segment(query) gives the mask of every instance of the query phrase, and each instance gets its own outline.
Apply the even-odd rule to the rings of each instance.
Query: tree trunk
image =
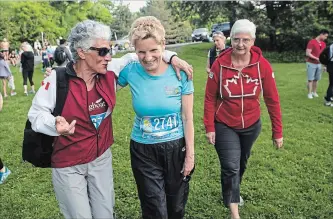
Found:
[[[269,49],[274,51],[275,50],[277,49],[276,29],[276,25],[277,17],[276,11],[274,7],[275,3],[274,1],[266,1],[266,10],[267,16],[270,20],[270,24],[269,33],[270,44]]]

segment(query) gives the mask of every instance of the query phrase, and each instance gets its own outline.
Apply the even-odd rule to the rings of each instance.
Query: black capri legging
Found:
[[[2,162],[1,157],[0,159],[0,171],[4,166]]]
[[[34,84],[33,79],[32,81],[34,71],[32,70],[24,70],[22,71],[23,79],[23,85],[27,85],[27,79],[29,78],[30,85],[33,86]]]

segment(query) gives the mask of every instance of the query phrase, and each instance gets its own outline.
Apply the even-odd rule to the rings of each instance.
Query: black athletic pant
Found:
[[[54,63],[54,59],[51,57],[49,58],[50,66],[51,67],[53,67]]]
[[[326,93],[325,100],[328,101],[332,101],[333,99],[330,98],[333,98],[333,72],[330,72],[328,73],[329,77],[329,85]]]
[[[229,127],[224,124],[215,121],[215,129],[216,133],[215,142],[215,148],[219,157],[221,168],[221,179],[223,202],[227,208],[231,203],[240,203],[240,186],[245,169],[246,169],[247,161],[250,156],[251,149],[261,130],[261,122],[259,119],[255,124],[245,129],[234,129]]]
[[[33,70],[24,70],[22,71],[23,77],[23,85],[27,85],[27,79],[29,79],[30,85],[33,86],[34,84],[33,79],[32,81],[33,76],[33,72],[34,74]]]
[[[181,172],[185,158],[185,140],[183,138],[177,140],[155,144],[142,144],[131,140],[130,146],[131,160],[131,165],[136,182],[141,206],[143,219],[183,219],[185,212],[185,206],[188,198],[189,190],[189,182],[184,182]]]
[[[0,157],[0,171],[4,166],[2,161]]]
[[[41,68],[46,69],[44,68],[50,67],[49,61],[47,59],[43,59],[43,67]]]

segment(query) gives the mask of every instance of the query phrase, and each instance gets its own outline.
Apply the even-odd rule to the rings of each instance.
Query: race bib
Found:
[[[106,112],[103,113],[95,115],[92,115],[90,116],[91,120],[93,123],[96,129],[98,129],[98,128],[103,120],[105,116]]]
[[[151,139],[156,139],[167,138],[174,134],[178,133],[179,131],[180,117],[178,113],[177,113],[167,115],[163,116],[149,117],[144,117],[141,119],[140,128],[141,129],[143,133],[142,137],[144,138]]]

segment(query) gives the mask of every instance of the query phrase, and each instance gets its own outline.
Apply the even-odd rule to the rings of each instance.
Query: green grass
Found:
[[[323,78],[319,85],[319,98],[308,100],[306,96],[306,81],[305,64],[273,64],[282,105],[285,144],[283,150],[277,150],[272,146],[270,121],[265,106],[262,110],[262,132],[259,138],[255,143],[241,189],[241,193],[246,202],[240,210],[242,218],[265,219],[287,219],[291,218],[302,219],[312,219],[333,218],[332,194],[333,190],[332,163],[332,109],[323,106],[322,98],[328,84],[327,73],[323,73]],[[14,70],[17,88],[18,96],[5,98],[3,110],[0,114],[0,156],[13,173],[5,184],[0,186],[0,218],[6,219],[47,218],[62,218],[53,192],[50,169],[31,168],[28,164],[21,164],[21,150],[23,131],[27,113],[33,96],[23,97],[21,74]],[[229,212],[222,206],[220,198],[221,192],[219,162],[213,146],[207,144],[204,131],[203,121],[203,105],[206,76],[205,69],[207,50],[210,44],[192,45],[179,50],[179,55],[193,65],[195,70],[195,102],[194,106],[196,162],[197,167],[191,182],[190,194],[186,210],[186,219],[218,219],[225,218]],[[133,117],[129,90],[127,88],[117,94],[117,106],[113,116],[115,139],[115,143],[112,147],[116,201],[116,211],[119,219],[135,219],[140,218],[140,208],[137,196],[136,187],[130,166],[129,143]],[[42,75],[40,69],[36,69],[34,80],[37,85],[42,81]]]

